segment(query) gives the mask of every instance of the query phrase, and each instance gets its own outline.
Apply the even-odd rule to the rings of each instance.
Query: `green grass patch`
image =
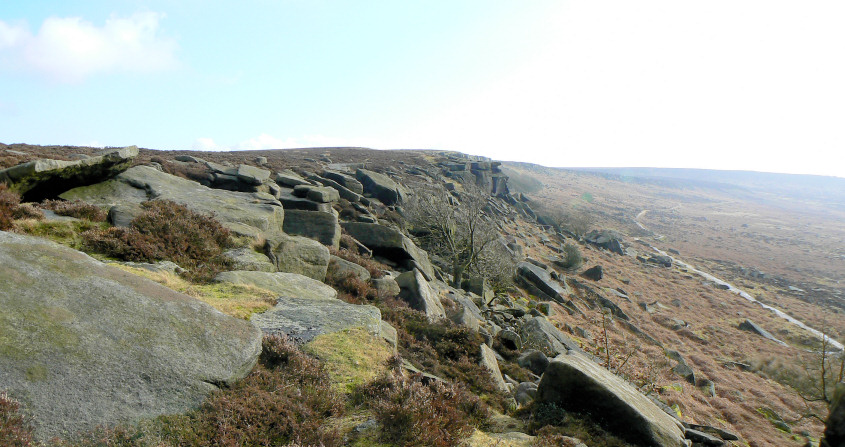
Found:
[[[84,244],[81,234],[90,230],[97,230],[102,231],[108,228],[110,224],[103,222],[94,222],[86,220],[72,221],[47,221],[30,219],[16,221],[14,227],[17,232],[28,235],[38,237],[45,238],[80,251]]]
[[[385,342],[379,338],[372,335],[362,328],[354,328],[335,333],[320,335],[304,346],[303,350],[321,360],[325,365],[333,384],[339,392],[351,393],[355,387],[370,381],[383,374],[387,371],[387,362],[392,354],[391,350]]]
[[[276,293],[255,286],[226,283],[216,283],[200,284],[191,282],[177,275],[166,272],[154,272],[144,269],[115,264],[115,267],[154,281],[176,291],[193,297],[208,304],[224,313],[238,318],[249,319],[251,315],[263,312],[271,308],[275,303],[278,297]]]

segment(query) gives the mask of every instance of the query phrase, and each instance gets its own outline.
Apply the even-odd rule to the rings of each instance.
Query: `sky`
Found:
[[[845,8],[845,1],[716,0],[700,1],[432,0],[242,0],[237,3],[207,0],[91,0],[77,1],[5,1],[0,4],[0,143],[108,146],[134,145],[158,149],[237,150],[327,146],[354,146],[381,149],[440,149],[559,167],[666,167],[744,170],[845,176]]]

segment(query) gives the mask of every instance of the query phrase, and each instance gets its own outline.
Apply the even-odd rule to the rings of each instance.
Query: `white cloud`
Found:
[[[119,72],[151,72],[169,69],[177,65],[175,54],[178,45],[173,39],[163,36],[159,31],[159,21],[164,18],[163,14],[148,12],[134,14],[128,18],[110,17],[101,28],[78,17],[50,17],[44,21],[35,35],[25,23],[13,24],[0,20],[0,60],[8,67],[35,72],[59,82],[79,82],[95,74]]]

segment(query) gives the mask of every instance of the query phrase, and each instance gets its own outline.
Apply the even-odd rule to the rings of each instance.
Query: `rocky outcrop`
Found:
[[[252,285],[276,293],[281,297],[298,298],[318,300],[336,299],[337,293],[335,289],[319,281],[296,273],[274,272],[275,273],[252,271],[229,271],[220,273],[213,279],[218,282],[226,282],[236,284]]]
[[[265,334],[284,335],[298,343],[307,343],[319,335],[338,332],[352,328],[361,327],[374,336],[381,336],[381,314],[377,307],[366,305],[353,305],[337,299],[321,299],[280,297],[277,303],[272,309],[260,314],[254,314],[251,319]]]
[[[80,252],[40,239],[0,232],[0,347],[0,382],[13,398],[20,400],[32,416],[37,437],[41,439],[67,435],[124,422],[131,423],[147,417],[184,412],[200,404],[218,385],[231,383],[245,376],[254,365],[261,350],[261,333],[250,323],[223,314],[197,300],[135,275],[99,262]]]
[[[600,281],[603,277],[603,268],[599,264],[588,269],[581,273],[584,278],[589,279],[595,281]]]
[[[617,254],[623,255],[625,254],[624,247],[621,237],[615,232],[608,230],[594,230],[585,235],[585,241],[589,243]]]
[[[530,292],[542,300],[553,300],[562,303],[567,302],[568,291],[552,278],[548,271],[530,262],[520,262],[517,266],[517,281]]]
[[[236,270],[268,272],[275,272],[275,266],[266,255],[257,252],[247,247],[229,250],[223,253],[223,256],[231,262],[231,267]]]
[[[684,433],[680,423],[668,415],[628,383],[608,371],[581,354],[569,353],[569,355],[559,355],[549,365],[540,381],[537,397],[538,402],[554,403],[569,411],[585,412],[594,416],[596,420],[602,421],[608,430],[638,445],[658,447],[678,447],[683,445]]]
[[[570,350],[582,352],[579,345],[560,331],[547,319],[541,316],[537,316],[529,319],[523,326],[520,331],[520,336],[524,347],[535,349],[552,356],[565,353]]]
[[[291,210],[286,210],[283,227],[284,231],[289,234],[301,236],[316,240],[326,246],[337,248],[341,237],[341,229],[336,212],[333,209],[327,212],[321,211]]]
[[[508,385],[504,380],[498,365],[495,352],[485,344],[481,344],[480,348],[481,350],[481,357],[480,364],[489,372],[494,385],[500,391],[506,393],[510,391]]]
[[[337,182],[331,179],[320,177],[315,175],[308,178],[327,187],[334,189],[339,195],[339,197],[353,203],[360,202],[362,198],[361,194],[355,192],[349,189]],[[359,187],[360,183],[358,183]]]
[[[359,194],[359,195],[364,193],[364,188],[363,184],[350,175],[341,172],[329,170],[325,170],[322,175],[324,178],[329,179],[335,182],[354,193]]]
[[[329,250],[319,242],[302,237],[281,234],[267,239],[264,248],[266,254],[279,272],[295,273],[303,275],[319,281],[325,281],[330,255]]]
[[[307,199],[319,203],[330,203],[337,202],[340,198],[338,191],[329,187],[322,187],[307,185],[299,185],[294,187],[293,192],[294,196]]]
[[[332,255],[329,263],[327,275],[330,277],[341,278],[352,276],[363,282],[370,281],[371,276],[370,272],[365,268],[359,265],[336,256]]]
[[[738,327],[743,330],[754,333],[779,344],[786,346],[786,343],[780,340],[775,337],[769,332],[758,325],[749,319],[746,319],[744,322],[740,323]]]
[[[279,202],[268,194],[237,192],[210,188],[193,181],[167,174],[149,166],[136,166],[105,182],[73,189],[60,195],[65,200],[77,199],[106,208],[110,208],[117,205],[127,208],[147,200],[169,200],[184,205],[193,211],[201,214],[212,215],[222,224],[237,234],[252,237],[266,236],[270,237],[283,232],[284,211]]]
[[[396,280],[401,290],[399,294],[399,298],[407,302],[411,308],[418,310],[426,314],[429,319],[445,318],[446,314],[441,302],[419,270],[415,269],[397,276]]]
[[[363,187],[363,192],[376,198],[386,205],[395,205],[402,199],[403,195],[398,184],[387,176],[383,174],[364,169],[358,169],[356,173],[356,177]]]
[[[354,222],[340,224],[351,236],[371,250],[375,256],[381,257],[409,270],[415,266],[419,268],[430,278],[434,276],[434,271],[426,252],[415,245],[410,239],[394,228],[372,223]]]
[[[289,188],[293,188],[298,185],[311,185],[312,183],[292,171],[286,170],[276,174],[275,180],[278,185],[284,186]]]
[[[28,162],[0,171],[0,183],[5,183],[9,185],[10,189],[23,195],[26,200],[36,201],[41,199],[54,197],[67,190],[75,187],[102,182],[114,176],[127,169],[139,152],[137,146],[130,146],[119,149],[111,149],[98,156],[72,161],[41,159]]]

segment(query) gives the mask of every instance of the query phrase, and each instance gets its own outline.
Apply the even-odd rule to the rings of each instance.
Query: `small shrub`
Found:
[[[52,211],[59,215],[89,220],[95,222],[105,222],[109,214],[104,210],[97,206],[89,204],[80,200],[67,201],[61,200],[44,200],[41,205],[44,208]]]
[[[211,217],[195,213],[183,205],[168,201],[149,201],[142,204],[144,211],[132,221],[130,228],[113,227],[106,230],[95,230],[83,233],[86,248],[119,259],[138,262],[151,262],[159,260],[169,260],[175,262],[187,270],[185,275],[189,278],[200,281],[208,281],[229,265],[230,261],[222,256],[223,250],[233,245],[229,230]]]
[[[104,254],[123,260],[134,262],[152,262],[164,258],[165,254],[155,236],[144,234],[133,228],[117,227],[112,227],[105,229],[93,229],[82,233],[85,249]]]
[[[480,365],[480,346],[484,341],[481,335],[465,327],[457,325],[448,320],[431,321],[421,312],[409,308],[403,301],[393,298],[378,300],[375,305],[381,310],[383,318],[394,326],[397,330],[400,354],[411,362],[427,372],[466,385],[471,392],[484,396],[487,403],[498,410],[506,409],[506,396],[497,389],[487,369]]]
[[[33,445],[32,430],[28,423],[20,413],[20,404],[16,401],[8,397],[5,392],[0,392],[0,445],[12,447],[27,447]]]
[[[14,216],[20,202],[20,195],[8,189],[7,185],[4,183],[0,183],[0,231],[10,230],[13,226]]]
[[[471,433],[474,427],[482,424],[489,415],[487,408],[478,397],[468,392],[458,384],[447,384],[437,381],[425,384],[416,376],[410,377],[397,373],[381,377],[358,389],[355,394],[355,400],[360,403],[365,403],[375,414],[382,427],[380,434],[381,441],[401,446],[425,446],[444,447],[456,445]]]
[[[371,300],[375,299],[377,294],[375,289],[372,288],[368,282],[361,280],[358,276],[351,272],[345,275],[341,275],[330,271],[326,278],[326,283],[336,289],[339,293],[339,297],[345,301],[354,304],[366,304]]]
[[[208,184],[210,179],[209,174],[209,170],[205,164],[197,163],[186,163],[166,161],[160,157],[153,157],[151,161],[158,163],[162,166],[162,170],[166,173],[176,176],[195,181],[206,184]]]
[[[583,262],[583,259],[578,247],[573,244],[565,244],[563,248],[563,258],[559,265],[564,268],[569,269],[574,269],[580,267]]]

